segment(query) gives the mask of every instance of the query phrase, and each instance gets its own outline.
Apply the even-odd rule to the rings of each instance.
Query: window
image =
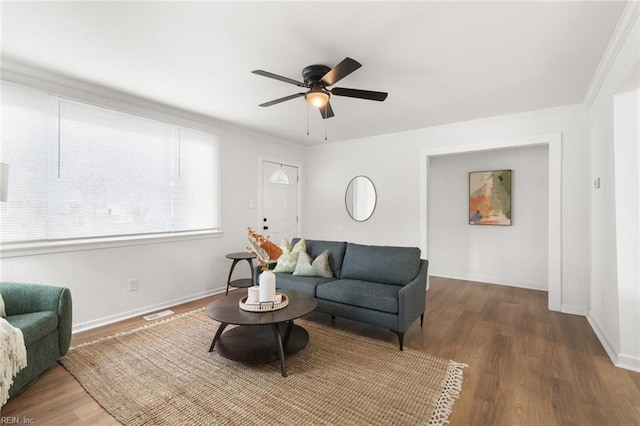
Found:
[[[219,205],[219,143],[215,135],[163,122],[56,97],[23,88],[2,84],[2,134],[1,161],[10,164],[8,203],[0,203],[1,242],[38,241],[215,229],[220,228]]]
[[[280,169],[274,172],[271,176],[270,181],[271,183],[289,185],[291,184],[291,180],[289,176],[284,170]]]

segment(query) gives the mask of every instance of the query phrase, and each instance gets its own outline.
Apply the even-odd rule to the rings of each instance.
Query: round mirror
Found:
[[[377,197],[375,187],[372,181],[367,176],[357,176],[349,182],[346,190],[345,199],[345,203],[347,211],[351,218],[359,222],[369,220],[375,209]]]

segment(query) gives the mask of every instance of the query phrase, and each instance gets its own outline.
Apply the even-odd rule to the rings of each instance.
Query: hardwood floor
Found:
[[[468,364],[469,368],[465,369],[463,389],[450,418],[450,425],[640,425],[640,374],[614,367],[584,317],[547,311],[547,293],[537,291],[432,277],[423,329],[416,320],[405,336],[405,347]],[[43,374],[31,388],[8,402],[2,409],[2,423],[8,424],[13,417],[39,425],[111,425],[119,424],[93,400],[63,367],[57,365]],[[129,320],[74,335],[72,346],[146,324],[142,317]],[[397,344],[396,336],[391,331],[337,318],[333,326]],[[177,314],[203,306],[220,295],[172,308]],[[328,315],[314,313],[307,318],[327,324],[332,323]]]

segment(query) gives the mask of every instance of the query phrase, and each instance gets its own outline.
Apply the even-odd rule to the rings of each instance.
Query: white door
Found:
[[[263,191],[262,210],[262,227],[261,233],[269,236],[271,241],[279,245],[283,238],[290,239],[297,236],[298,222],[298,167],[280,164],[267,161],[263,161],[262,187]]]

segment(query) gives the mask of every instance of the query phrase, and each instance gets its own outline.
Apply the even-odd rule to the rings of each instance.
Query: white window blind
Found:
[[[51,155],[49,149],[56,146],[58,134],[57,126],[58,102],[47,95],[3,85],[1,95],[2,110],[1,122],[0,161],[9,164],[8,202],[0,202],[0,233],[1,241],[19,241],[42,240],[47,238],[48,169]]]
[[[215,135],[129,114],[42,94],[35,94],[25,89],[3,85],[3,134],[2,149],[3,161],[10,164],[9,200],[2,209],[2,242],[69,239],[213,229],[219,228],[219,143]],[[53,104],[44,115],[46,126],[33,121],[32,102],[14,102],[16,113],[5,116],[5,92],[23,92],[23,99],[42,98],[46,105]],[[4,123],[10,127],[31,128],[44,126],[49,132],[45,142],[38,135],[25,145],[19,136],[5,138]],[[29,203],[27,193],[36,191],[30,187],[40,188],[41,213],[37,218],[39,233],[22,231],[34,225],[23,211]],[[25,148],[33,153],[37,161],[26,161]],[[31,189],[23,191],[16,182],[21,180]],[[15,171],[26,170],[28,176],[19,176]]]
[[[181,231],[213,227],[207,223],[216,224],[215,227],[219,227],[220,218],[219,211],[219,192],[220,182],[218,160],[220,155],[218,143],[213,143],[213,135],[196,130],[180,127],[178,137],[177,152],[178,162],[177,178],[173,183],[173,210],[172,214],[174,230]]]

